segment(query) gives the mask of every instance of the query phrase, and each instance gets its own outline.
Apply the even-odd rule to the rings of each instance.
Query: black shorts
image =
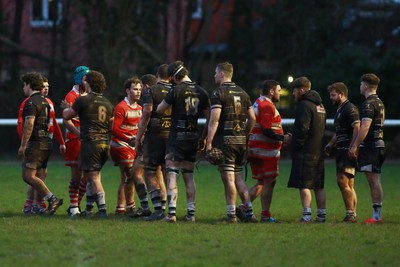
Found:
[[[348,149],[340,149],[342,150],[337,150],[336,157],[336,172],[338,173],[342,173],[346,174],[348,178],[354,178],[357,165],[357,160],[355,159],[350,159],[348,156]]]
[[[100,171],[106,162],[108,158],[110,149],[109,143],[104,141],[88,142],[82,141],[81,146],[79,158],[79,168],[85,171]]]
[[[168,143],[166,150],[166,154],[165,159],[169,159],[175,161],[181,162],[182,161],[195,162],[196,160],[198,144],[198,140],[196,139],[197,140],[179,141],[173,143],[175,144],[172,145]]]
[[[234,165],[237,167],[241,167],[245,165],[247,152],[246,145],[223,145],[219,147],[223,152],[224,154],[224,164],[221,165]]]
[[[51,149],[43,150],[31,148],[27,148],[25,152],[25,157],[23,161],[23,167],[30,169],[33,169],[38,170],[43,168],[47,168],[47,164],[52,151]]]
[[[381,173],[381,168],[383,163],[385,159],[385,149],[383,148],[376,149],[374,148],[360,147],[358,155],[358,166],[357,170],[361,172]]]
[[[166,148],[168,139],[167,138],[169,137],[164,137],[158,134],[154,134],[150,133],[151,134],[146,134],[144,138],[143,149],[143,161],[146,166],[153,167],[164,164],[165,162]]]

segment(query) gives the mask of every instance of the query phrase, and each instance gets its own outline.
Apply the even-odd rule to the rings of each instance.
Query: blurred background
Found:
[[[37,71],[48,77],[50,84],[49,96],[56,105],[57,117],[62,116],[58,105],[73,85],[72,71],[81,64],[104,73],[109,87],[105,93],[114,105],[124,97],[123,82],[133,75],[141,76],[148,73],[154,74],[159,64],[182,60],[190,72],[190,77],[210,93],[215,87],[213,76],[216,64],[227,60],[234,65],[234,81],[249,93],[253,102],[259,96],[259,84],[264,80],[273,79],[279,81],[284,89],[278,108],[283,118],[293,118],[294,104],[290,84],[293,78],[306,75],[312,82],[312,88],[320,93],[328,112],[328,118],[333,118],[336,109],[331,105],[326,87],[333,82],[342,81],[348,86],[350,100],[358,106],[364,100],[359,91],[360,77],[363,73],[374,72],[382,79],[377,92],[385,104],[387,119],[397,119],[400,112],[399,82],[395,75],[400,69],[400,0],[149,0],[0,0],[0,119],[13,119],[17,117],[19,104],[24,100],[20,75],[29,71]],[[15,125],[0,125],[0,157],[16,157],[19,143]],[[399,124],[384,128],[389,158],[398,158],[400,145]],[[327,139],[332,134],[333,126],[327,126]],[[285,126],[285,131],[290,131],[290,124]]]

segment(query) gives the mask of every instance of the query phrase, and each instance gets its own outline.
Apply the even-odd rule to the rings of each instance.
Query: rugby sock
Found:
[[[176,216],[176,206],[178,195],[178,188],[177,184],[179,173],[179,169],[176,169],[168,168],[168,177],[169,179],[167,192],[168,206],[168,214],[172,216]]]
[[[326,209],[318,209],[317,212],[317,221],[321,222],[325,222],[326,220]]]
[[[92,194],[92,187],[90,183],[87,183],[86,186],[86,209],[89,213],[90,212],[92,211],[94,207],[95,199],[93,195]]]
[[[147,194],[147,189],[145,184],[140,184],[136,185],[136,190],[138,194],[139,200],[140,198],[141,207],[144,209],[149,209]]]
[[[168,210],[168,214],[172,216],[176,216],[176,196],[174,201],[174,197],[170,195],[168,195],[168,203],[169,201]]]
[[[187,216],[190,217],[195,216],[195,202],[191,202],[187,203]]]
[[[50,192],[49,194],[44,197],[45,200],[49,202],[56,200],[56,197]]]
[[[236,216],[236,209],[235,205],[227,205],[227,216],[233,218],[237,217]]]
[[[104,191],[102,192],[98,192],[96,195],[96,202],[100,213],[101,212],[105,212],[106,208],[105,196],[105,192]]]
[[[155,190],[151,192],[150,193],[151,201],[153,205],[154,210],[156,211],[160,211],[162,208],[161,200],[160,195],[160,190]],[[164,212],[165,210],[165,205],[163,210]]]
[[[79,185],[78,203],[79,206],[82,199],[86,192],[86,189],[87,185],[86,187],[87,182],[85,178],[82,177]]]
[[[127,209],[135,209],[135,202],[131,202],[133,203],[127,203],[126,208]]]
[[[161,200],[161,208],[164,212],[166,209],[166,202],[168,201],[164,200]]]
[[[26,199],[24,205],[24,210],[29,210],[31,209],[33,204],[33,200],[29,199]]]
[[[121,207],[117,206],[115,212],[115,214],[119,214],[126,213],[126,211],[125,207]]]
[[[149,209],[149,205],[147,197],[144,198],[140,200],[141,206],[143,209]]]
[[[271,214],[269,210],[263,210],[261,213],[261,217],[264,218],[269,219],[271,216]]]
[[[382,203],[373,203],[372,207],[373,209],[373,217],[375,221],[377,221],[381,219],[381,215]]]
[[[246,203],[245,208],[246,217],[250,218],[251,217],[254,215],[252,207],[252,203],[251,202],[247,202],[249,203]]]
[[[311,218],[312,212],[311,208],[303,208],[302,219],[304,221],[311,221]]]
[[[347,210],[346,213],[346,215],[351,216],[356,216],[356,213],[355,212],[351,210]]]
[[[71,180],[69,184],[69,193],[70,203],[70,207],[75,207],[79,206],[78,195],[79,197],[79,184],[76,182]]]

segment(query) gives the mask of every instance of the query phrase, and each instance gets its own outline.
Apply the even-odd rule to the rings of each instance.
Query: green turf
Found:
[[[12,162],[1,163],[0,170],[0,266],[400,266],[399,246],[399,223],[400,219],[399,194],[400,183],[398,176],[400,169],[397,162],[385,162],[382,178],[384,192],[383,213],[384,223],[380,225],[365,225],[361,222],[371,216],[371,204],[368,185],[363,174],[356,176],[356,189],[358,197],[358,207],[357,212],[360,223],[346,224],[340,223],[345,213],[340,193],[335,181],[334,166],[332,162],[326,164],[326,183],[328,222],[324,224],[313,224],[305,225],[296,223],[301,214],[301,209],[298,190],[286,188],[291,162],[281,161],[281,173],[275,190],[272,208],[273,216],[282,223],[274,224],[248,224],[226,225],[219,222],[225,215],[225,203],[222,183],[215,168],[206,164],[201,164],[195,174],[197,186],[196,217],[197,223],[191,224],[180,221],[174,225],[158,222],[153,223],[123,219],[112,216],[104,220],[72,220],[67,217],[69,170],[62,162],[51,161],[49,165],[47,184],[56,195],[67,201],[53,217],[26,216],[21,212],[25,196],[25,185],[21,178],[20,163]],[[103,181],[106,192],[108,210],[111,215],[115,207],[119,170],[108,162],[103,171]],[[184,217],[186,205],[183,183],[181,177],[179,182],[178,217]],[[260,211],[260,203],[258,199],[253,203],[257,216]],[[249,178],[247,182],[249,186],[254,182]],[[316,210],[315,203],[312,211]]]

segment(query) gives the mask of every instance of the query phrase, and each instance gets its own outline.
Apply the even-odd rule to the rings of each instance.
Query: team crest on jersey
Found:
[[[171,124],[171,122],[169,121],[165,121],[162,123],[162,127],[166,128],[170,128]]]
[[[239,132],[243,129],[241,128],[240,124],[236,124],[234,128],[233,129],[234,131]]]
[[[187,126],[187,129],[190,130],[195,130],[195,126],[193,122],[189,122]]]

